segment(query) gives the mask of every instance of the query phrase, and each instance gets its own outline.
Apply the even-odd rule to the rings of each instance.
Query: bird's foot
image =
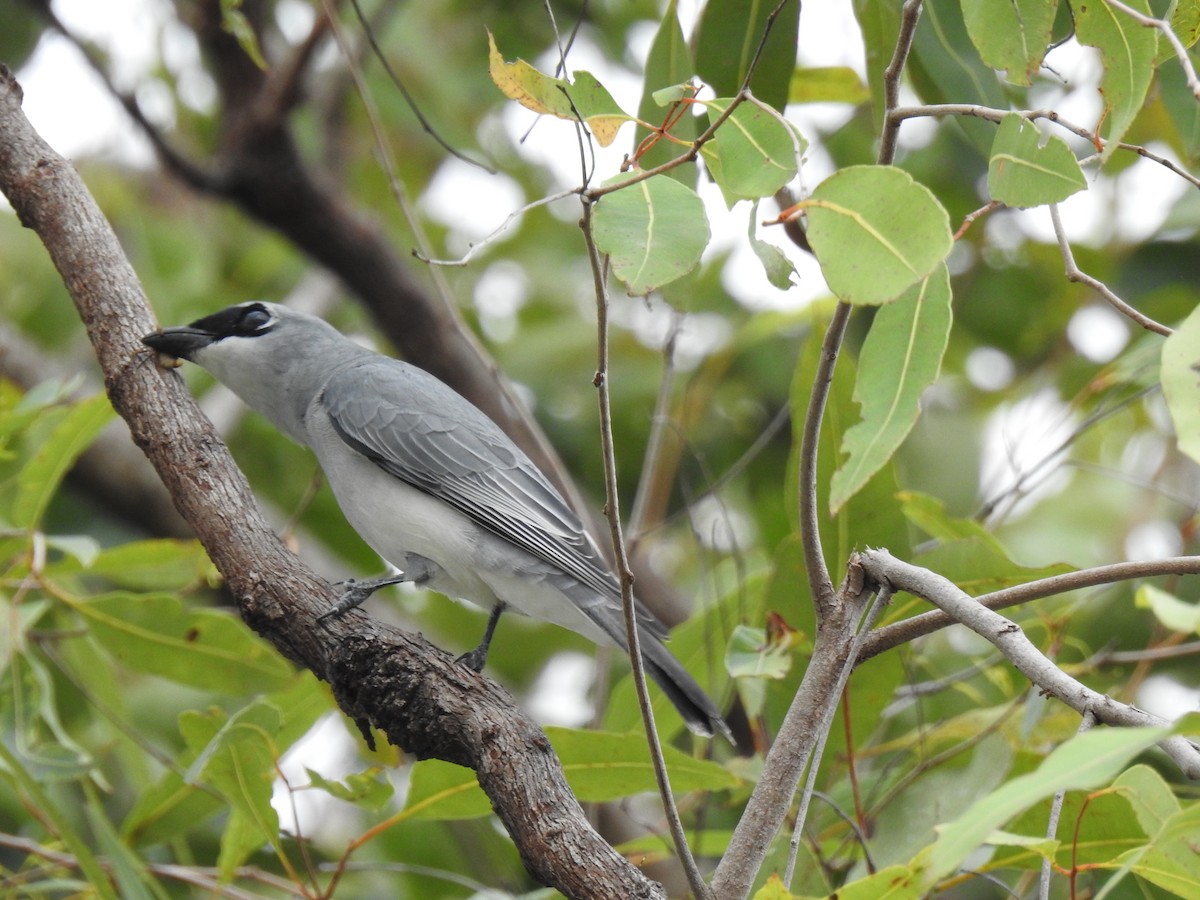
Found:
[[[342,595],[334,607],[316,618],[318,623],[341,615],[361,605],[375,592],[383,587],[412,580],[407,574],[403,574],[362,581],[352,578],[337,582],[335,586],[342,588]]]
[[[405,560],[405,570],[397,574],[363,581],[352,578],[337,582],[335,586],[342,588],[342,596],[333,608],[322,614],[316,619],[318,623],[338,616],[362,604],[375,592],[383,587],[408,582],[421,585],[437,574],[440,570],[436,563],[424,557],[410,553]]]
[[[488,648],[484,646],[480,646],[471,651],[464,653],[457,658],[457,662],[477,673],[481,673],[486,663],[487,652]]]

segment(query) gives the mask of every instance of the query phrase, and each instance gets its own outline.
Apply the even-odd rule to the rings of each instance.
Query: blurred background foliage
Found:
[[[89,880],[85,860],[102,856],[147,896],[286,894],[308,866],[336,860],[349,838],[403,805],[407,768],[394,747],[371,754],[311,676],[293,673],[228,615],[220,625],[182,611],[226,608],[216,574],[156,500],[119,510],[101,488],[122,492],[124,470],[77,468],[58,490],[58,476],[75,457],[72,399],[98,391],[97,370],[67,294],[35,235],[0,213],[0,303],[3,313],[0,486],[3,563],[3,778],[14,789],[0,793],[0,892],[62,897]],[[1043,211],[996,210],[967,229],[951,255],[955,322],[939,381],[927,392],[922,417],[894,461],[822,529],[830,570],[840,573],[851,550],[879,545],[944,573],[973,594],[1030,578],[1044,567],[1194,553],[1198,469],[1177,452],[1157,383],[1158,336],[1140,333],[1085,287],[1069,283]],[[671,644],[724,702],[734,695],[722,662],[732,629],[776,614],[799,633],[749,730],[761,752],[797,688],[814,622],[796,536],[796,438],[831,302],[811,261],[773,230],[759,229],[791,256],[803,274],[791,292],[771,288],[744,252],[745,202],[674,301],[613,295],[612,359],[615,439],[626,512],[636,494],[666,372],[670,421],[651,531],[632,536],[656,569],[700,610]],[[328,37],[314,57],[290,120],[298,145],[332,190],[375,220],[402,257],[425,242],[436,257],[459,257],[521,205],[578,183],[578,147],[570,124],[522,115],[488,79],[486,27],[504,52],[553,73],[555,33],[541,4],[363,3],[377,42],[434,129],[453,147],[494,167],[495,175],[454,160],[428,135],[370,51],[351,8],[339,10],[422,235],[396,203],[364,107]],[[1077,717],[1039,698],[984,642],[950,629],[868,662],[850,681],[848,722],[835,725],[795,891],[824,895],[844,877],[907,859],[967,803],[1034,765],[1077,727]],[[522,395],[594,508],[604,496],[595,402],[595,307],[575,198],[532,209],[463,267],[433,269],[409,257],[411,276],[431,295],[442,278],[457,309]],[[289,242],[228,203],[191,191],[133,140],[71,152],[115,228],[163,324],[179,324],[246,297],[295,301],[391,351],[369,313]],[[1200,300],[1197,187],[1133,152],[1117,152],[1077,203],[1070,225],[1078,264],[1148,316],[1173,325]],[[1167,627],[1122,584],[1039,602],[1012,613],[1043,650],[1098,690],[1168,715],[1195,706],[1200,689],[1194,657],[1116,663],[1114,654],[1195,640]],[[458,897],[489,888],[533,890],[509,842],[486,818],[446,821],[406,818],[356,852],[342,888],[354,896]],[[310,456],[221,397],[201,370],[185,368],[255,488],[304,556],[332,579],[375,572],[380,564],[343,521]],[[209,60],[189,28],[196,3],[154,3],[149,59],[125,60],[121,41],[78,37],[182,153],[204,159],[224,138]],[[905,85],[921,101],[1074,108],[1077,121],[1095,125],[1095,63],[1072,57],[1018,89],[973,56],[955,2],[927,2]],[[589,644],[552,627],[506,619],[488,669],[549,723],[586,724],[592,695],[611,729],[635,728],[630,689],[611,660],[611,702],[592,683]],[[182,716],[238,716],[258,702],[279,710],[267,766],[321,721],[274,787],[282,839],[230,839],[240,812],[183,728]],[[789,107],[811,148],[807,190],[832,170],[874,161],[879,136],[877,83],[890,41],[887,4],[855,3],[867,37],[843,53],[858,82],[853,101]],[[984,203],[991,122],[928,118],[904,127],[898,164],[931,189],[956,225]],[[664,4],[624,0],[553,5],[564,35],[583,17],[570,60],[612,87],[631,81],[635,109],[642,64]],[[1167,64],[1127,139],[1195,169],[1197,111]],[[4,3],[0,56],[23,78],[30,104],[69,49],[36,6]],[[474,645],[483,616],[442,599],[401,591],[371,601],[371,613],[408,622],[454,653]],[[146,603],[183,621],[179,650],[195,668],[190,676],[122,646],[123,625],[96,632],[102,611]],[[743,781],[691,802],[706,854],[716,857],[754,778],[755,763],[718,746],[712,753]],[[823,485],[833,475],[841,435],[857,418],[852,375],[872,311],[857,311],[835,380],[820,458]],[[308,35],[321,4],[284,0],[242,4],[260,26],[262,53],[276,66]],[[842,43],[847,20],[802,13],[797,78]],[[231,888],[191,888],[152,867],[249,865]],[[656,807],[637,796],[605,825],[615,842],[658,829]],[[305,765],[331,780],[366,771],[359,805],[310,784]],[[1021,893],[1040,858],[1005,855],[998,875]],[[173,776],[191,795],[167,817],[145,813]],[[707,34],[737,27],[739,5],[710,4]],[[946,897],[1008,896],[980,879],[947,891]],[[53,493],[27,522],[8,512],[37,490]],[[634,140],[629,126],[597,172],[609,177]],[[30,841],[81,860],[82,870],[27,850]],[[1184,579],[1158,585],[1195,604],[1200,590]],[[972,520],[997,539],[943,537]],[[665,839],[635,844],[648,861],[667,856]],[[193,650],[199,627],[214,629],[211,650]],[[922,611],[899,596],[887,620]],[[1127,800],[1112,798],[1111,820],[1131,819]],[[674,362],[667,364],[664,339],[677,327]],[[244,648],[223,663],[213,648]],[[674,719],[664,729],[689,749]],[[1139,896],[1167,896],[1143,880]],[[239,678],[205,674],[229,664]],[[840,811],[866,830],[855,837]]]

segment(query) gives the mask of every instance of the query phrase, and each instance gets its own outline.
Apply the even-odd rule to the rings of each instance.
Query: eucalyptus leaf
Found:
[[[614,274],[626,283],[630,295],[643,295],[686,274],[696,267],[711,235],[702,201],[691,189],[672,179],[656,176],[635,183],[605,195],[596,206],[593,219],[595,240],[598,248],[610,257]],[[605,182],[606,187],[631,180],[628,175],[619,175]]]
[[[210,609],[186,609],[177,597],[169,595],[106,594],[78,607],[86,618],[92,635],[116,658],[131,669],[154,674],[187,685],[237,696],[281,689],[293,679],[292,667],[272,648],[252,633],[241,620],[228,612]]]
[[[841,448],[846,457],[834,475],[830,493],[830,507],[835,512],[892,458],[919,416],[921,395],[937,378],[949,338],[952,316],[949,274],[944,265],[899,298],[879,309],[861,353],[854,395],[862,410],[862,420],[846,431]]]
[[[1051,32],[1059,0],[1011,0],[1002,4],[988,0],[964,0],[962,10],[968,32],[983,61],[992,68],[1006,71],[1008,81],[1018,85],[1029,85],[1031,76],[1037,71],[1051,41]]]
[[[992,198],[1012,207],[1029,207],[1059,202],[1088,186],[1078,162],[1065,141],[1056,135],[1044,139],[1036,125],[1015,112],[1005,117],[998,128],[989,161],[988,188]]]
[[[115,414],[106,396],[99,394],[71,406],[67,413],[52,431],[33,457],[21,470],[18,476],[16,497],[11,512],[11,521],[17,526],[31,528],[39,524],[46,509],[70,467],[95,439]]]
[[[736,197],[752,199],[770,196],[794,178],[797,172],[797,160],[804,147],[804,141],[782,117],[751,102],[743,102],[720,124],[713,142],[720,160],[720,168],[712,175],[725,192]],[[714,124],[734,102],[732,97],[706,101],[710,123]]]
[[[1136,728],[1114,729],[1093,729],[1075,737],[1057,747],[1034,771],[1007,782],[987,796],[976,802],[940,830],[938,840],[911,865],[920,872],[921,887],[929,890],[941,879],[955,871],[969,855],[985,842],[989,834],[1038,801],[1064,790],[1088,790],[1108,783],[1136,756],[1168,735],[1171,730],[1164,728]]]
[[[953,247],[948,214],[930,191],[901,169],[887,166],[854,166],[840,170],[820,184],[800,206],[806,210],[809,228],[806,233],[831,288],[842,301],[858,304],[881,304],[894,299],[935,270]]]
[[[1154,64],[1157,52],[1157,31],[1144,26],[1132,17],[1104,2],[1087,2],[1079,5],[1075,13],[1076,32],[1079,43],[1099,49],[1103,70],[1099,88],[1105,109],[1100,119],[1104,122],[1106,143],[1102,155],[1105,160],[1113,153],[1143,106],[1154,76]],[[1145,14],[1151,14],[1146,0],[1127,0],[1129,6]]]

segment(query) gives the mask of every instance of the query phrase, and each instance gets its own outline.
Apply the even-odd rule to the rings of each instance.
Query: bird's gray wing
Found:
[[[600,559],[575,513],[529,458],[488,417],[442,382],[420,369],[384,356],[362,360],[333,374],[323,392],[322,403],[338,434],[347,444],[396,477],[458,509],[484,527],[572,577],[592,592],[591,602],[619,597],[619,588],[607,564]],[[641,611],[644,624],[660,637],[666,633],[663,625]]]

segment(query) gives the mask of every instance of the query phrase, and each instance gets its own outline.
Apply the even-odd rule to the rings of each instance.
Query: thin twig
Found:
[[[778,17],[789,0],[781,0],[768,15],[764,23],[762,32],[754,53],[748,66],[739,93],[749,94],[751,80],[759,65],[771,32]],[[797,0],[798,5],[801,0]]]
[[[1069,281],[1086,285],[1098,293],[1116,310],[1146,330],[1165,336],[1172,334],[1173,330],[1145,315],[1123,300],[1102,282],[1079,269],[1061,221],[1057,203],[1051,203],[1049,207],[1050,216],[1066,270],[1066,276]]]
[[[656,780],[676,852],[694,895],[700,900],[711,896],[691,852],[672,792],[649,696],[637,624],[637,614],[632,588],[633,578],[626,551],[621,522],[610,400],[608,358],[608,295],[604,266],[594,240],[592,226],[592,203],[584,195],[581,225],[592,270],[597,309],[597,369],[594,382],[597,389],[606,493],[605,512],[609,522],[616,570],[619,579],[628,651],[634,683]]]
[[[975,602],[989,610],[999,610],[1071,591],[1135,579],[1171,575],[1200,575],[1200,556],[1184,556],[1158,560],[1124,562],[1090,568],[1048,577],[975,597]],[[941,611],[925,613],[879,628],[865,642],[857,662],[861,663],[894,647],[953,624],[955,620]]]
[[[802,428],[799,461],[799,527],[812,602],[817,606],[818,623],[835,597],[820,538],[817,485],[817,460],[821,426],[839,351],[851,313],[851,305],[839,301],[827,327]]]
[[[860,556],[867,576],[931,602],[957,622],[964,625],[994,645],[1011,664],[1042,691],[1082,714],[1090,710],[1101,723],[1123,727],[1144,726],[1162,727],[1170,724],[1166,720],[1114,700],[1091,689],[1066,673],[1040,652],[1017,624],[993,611],[969,596],[946,578],[932,571],[898,560],[885,550],[865,550]],[[1200,747],[1178,735],[1160,740],[1159,745],[1175,763],[1187,778],[1200,778]]]
[[[414,258],[432,266],[455,267],[465,267],[475,256],[478,252],[489,245],[503,234],[519,219],[526,213],[534,209],[572,196],[577,193],[578,189],[569,189],[539,199],[526,204],[509,214],[499,226],[482,239],[472,244],[464,255],[456,259],[433,259],[426,255],[419,249],[413,249]]]
[[[1017,114],[1031,121],[1044,119],[1085,140],[1094,147],[1106,147],[1105,141],[1093,131],[1063,118],[1055,109],[1016,110],[992,108],[976,104],[929,104],[895,108],[888,117],[897,123],[910,118],[960,116],[974,117],[997,123],[1008,115]],[[1200,177],[1191,173],[1176,163],[1135,144],[1120,142],[1116,147],[1129,152],[1133,152],[1166,168],[1174,174],[1188,181],[1195,187],[1200,188]]]
[[[885,107],[880,147],[877,158],[880,164],[889,165],[894,161],[900,121],[894,114],[899,107],[899,91],[902,74],[915,37],[922,5],[921,0],[905,0],[901,10],[900,26],[894,53],[884,73],[884,91]]]
[[[1049,812],[1047,823],[1046,836],[1048,842],[1056,839],[1057,829],[1062,808],[1067,791],[1061,790],[1054,795]],[[1053,873],[1053,860],[1048,857],[1042,860],[1039,882],[1039,900],[1049,900],[1050,886],[1051,877]],[[1088,731],[1095,725],[1096,718],[1090,709],[1084,712],[1076,734],[1082,734]]]
[[[1016,474],[1012,484],[984,503],[973,517],[978,521],[988,520],[1000,505],[1011,497],[1015,499],[1018,494],[1026,490],[1032,478],[1047,467],[1097,424],[1123,411],[1136,402],[1159,389],[1159,385],[1153,385],[1140,389],[1108,406],[1093,411],[1056,445],[1047,451],[1034,463]]]
[[[1130,651],[1116,651],[1109,649],[1101,650],[1082,663],[1080,667],[1096,667],[1108,665],[1120,665],[1176,659],[1200,654],[1200,640],[1177,644]]]
[[[693,161],[699,156],[702,146],[714,138],[717,130],[732,114],[738,106],[750,99],[750,91],[743,90],[736,95],[730,103],[707,128],[693,141],[685,152],[678,156],[650,169],[640,170],[620,182],[587,189],[586,194],[589,200],[596,200],[607,194],[626,188]]]
[[[663,474],[662,468],[668,436],[675,434],[670,413],[676,371],[675,358],[676,343],[684,320],[684,314],[672,308],[670,325],[663,347],[663,370],[656,399],[647,446],[641,465],[639,481],[635,494],[628,525],[628,531],[633,542],[637,542],[645,533],[649,524],[650,498],[656,494],[656,486]]]
[[[390,63],[376,39],[373,28],[365,16],[358,0],[351,0],[351,4],[358,18],[372,50],[384,69],[425,132],[440,146],[454,157],[470,165],[477,167],[490,174],[496,174],[496,170],[455,148],[442,137],[424,115],[401,78]]]
[[[150,873],[200,888],[210,895],[229,898],[233,900],[262,900],[262,895],[246,891],[228,884],[225,879],[225,874],[214,868],[155,863],[144,861],[145,868]],[[80,868],[78,858],[60,850],[48,847],[26,837],[0,833],[0,845],[43,859],[57,866],[72,869]],[[304,897],[308,895],[299,886],[256,867],[239,867],[233,874],[239,878],[257,881],[289,896]],[[113,864],[101,859],[101,865],[108,869],[113,868]]]

